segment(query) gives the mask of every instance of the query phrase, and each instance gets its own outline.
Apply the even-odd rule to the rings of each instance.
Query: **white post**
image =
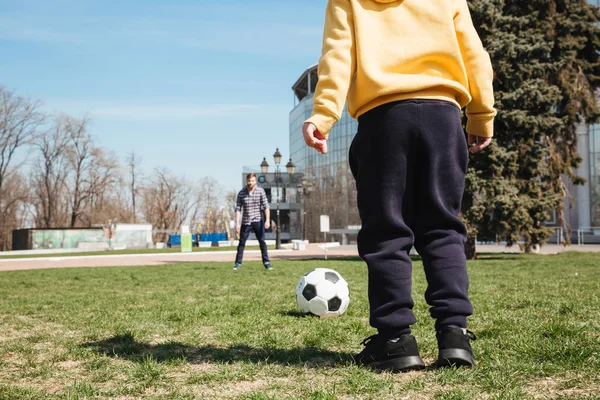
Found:
[[[329,225],[329,216],[327,215],[321,215],[320,218],[320,231],[324,233],[324,241],[325,259],[327,259],[327,244],[326,233],[330,230]]]

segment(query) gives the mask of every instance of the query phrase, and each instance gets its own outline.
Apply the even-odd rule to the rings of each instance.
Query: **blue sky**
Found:
[[[63,112],[75,117],[88,116],[91,120],[90,130],[99,146],[114,151],[121,160],[134,149],[143,159],[144,172],[148,173],[156,166],[165,166],[177,174],[192,179],[211,176],[219,181],[225,189],[241,189],[242,166],[257,166],[264,156],[272,165],[272,155],[278,146],[286,161],[288,157],[289,113],[294,104],[291,86],[306,68],[319,61],[325,1],[275,0],[170,0],[0,0],[0,85],[15,91],[19,95],[41,100],[48,111]]]

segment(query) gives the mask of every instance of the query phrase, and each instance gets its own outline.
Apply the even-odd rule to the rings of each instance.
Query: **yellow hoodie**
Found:
[[[493,73],[490,60],[472,23],[466,0],[329,0],[326,13],[322,53],[318,68],[319,79],[314,96],[314,112],[307,122],[312,122],[326,138],[332,126],[340,117],[347,98],[349,114],[355,118],[380,105],[394,101],[417,98],[446,100],[455,103],[461,108],[465,107],[468,119],[467,132],[475,136],[493,137],[493,119],[495,114],[492,83]]]

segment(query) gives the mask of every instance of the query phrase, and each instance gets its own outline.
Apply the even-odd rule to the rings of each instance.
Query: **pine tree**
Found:
[[[552,234],[552,229],[544,225],[554,209],[561,224],[565,224],[563,200],[571,198],[563,181],[565,177],[580,185],[586,181],[574,173],[582,159],[577,152],[576,126],[581,123],[589,124],[597,121],[600,115],[594,94],[600,85],[600,11],[583,0],[564,0],[560,1],[538,0],[529,1],[511,0],[471,0],[470,7],[474,23],[491,58],[495,73],[494,86],[498,115],[495,121],[495,139],[488,149],[472,156],[463,203],[463,216],[469,228],[469,241],[465,250],[471,259],[475,256],[475,238],[486,240],[504,240],[510,245],[524,239],[523,249],[529,252],[534,246],[544,244]]]

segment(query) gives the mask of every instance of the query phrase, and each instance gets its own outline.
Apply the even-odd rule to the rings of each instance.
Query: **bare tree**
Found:
[[[197,229],[206,232],[216,232],[216,227],[220,218],[218,211],[220,208],[221,189],[217,181],[211,177],[204,177],[200,182],[198,197],[200,215],[199,222],[201,226]]]
[[[235,190],[231,190],[226,193],[225,200],[226,205],[225,207],[228,212],[229,217],[230,215],[229,221],[234,219],[237,200],[237,196],[238,192]],[[227,230],[229,237],[235,239],[239,239],[239,234],[235,230],[229,229]],[[229,228],[229,225],[226,226]]]
[[[90,162],[92,166],[86,175],[86,206],[85,211],[81,215],[81,220],[84,225],[89,226],[93,224],[103,224],[110,219],[114,222],[121,221],[121,216],[126,215],[127,211],[122,209],[119,205],[117,194],[119,163],[117,158],[112,152],[108,152],[100,148],[94,147],[91,151]]]
[[[83,117],[80,121],[70,117],[65,117],[65,130],[70,139],[70,145],[67,150],[67,156],[72,168],[73,180],[72,185],[69,185],[71,213],[70,220],[70,227],[74,228],[83,211],[91,193],[90,182],[86,180],[92,166],[91,162],[93,147],[92,139],[86,130],[87,120]]]
[[[126,161],[128,169],[128,177],[130,188],[131,193],[132,215],[133,219],[133,223],[136,223],[137,208],[136,207],[136,200],[139,193],[139,183],[142,178],[140,170],[140,164],[142,163],[142,159],[136,155],[135,151],[133,151],[127,155]]]
[[[18,222],[17,213],[28,196],[26,186],[22,184],[22,177],[16,172],[15,157],[19,148],[29,144],[36,136],[41,125],[44,121],[44,115],[39,111],[40,103],[36,101],[31,101],[18,96],[0,86],[0,250],[9,249],[12,239],[11,231],[20,226]]]
[[[0,251],[10,250],[12,241],[12,230],[23,226],[24,209],[28,196],[28,186],[23,183],[23,178],[20,174],[15,172],[5,177],[2,188],[0,192]]]
[[[154,228],[164,232],[160,239],[164,241],[164,235],[165,231],[173,231],[178,229],[187,220],[190,215],[190,211],[195,207],[194,190],[193,185],[186,180],[175,176],[165,168],[157,168],[154,172],[153,177],[145,186],[142,192],[143,203],[142,206],[142,212],[147,222],[153,225]]]
[[[31,101],[17,96],[12,92],[0,87],[0,189],[2,189],[3,183],[6,178],[11,172],[15,154],[18,149],[23,145],[30,144],[35,137],[41,124],[44,122],[44,115],[39,111],[40,103]]]
[[[126,175],[126,172],[122,171],[122,173],[117,174],[115,184],[114,184],[112,200],[113,206],[115,212],[112,219],[116,219],[118,221],[125,221],[129,222],[134,220],[132,215],[130,184]],[[140,190],[138,187],[138,194]]]
[[[231,230],[229,226],[229,221],[232,219],[231,214],[226,207],[219,207],[217,208],[210,208],[207,212],[203,219],[196,226],[197,231],[203,233],[226,232],[229,238],[232,238],[232,234]]]
[[[36,213],[35,220],[38,227],[46,228],[64,226],[68,218],[69,203],[66,197],[66,182],[70,168],[70,164],[67,155],[71,139],[67,127],[67,119],[64,115],[55,119],[52,127],[38,138],[35,144],[39,151],[39,156],[34,166],[32,187],[34,192]]]
[[[195,227],[196,231],[204,233],[221,232],[225,231],[231,238],[231,232],[229,223],[235,211],[235,201],[237,198],[237,193],[233,191],[225,196],[223,194],[223,189],[215,179],[211,177],[205,177],[200,182],[197,193],[198,201],[192,219],[193,222],[191,226]],[[233,195],[233,202],[232,204],[230,198]]]

